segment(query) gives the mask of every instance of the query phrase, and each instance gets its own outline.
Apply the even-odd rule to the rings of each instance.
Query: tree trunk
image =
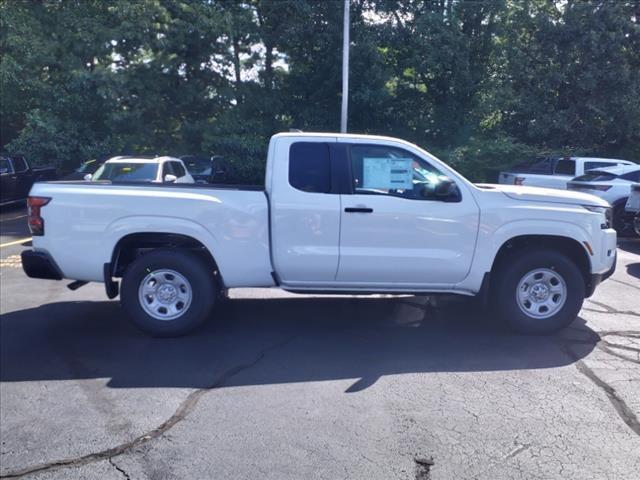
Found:
[[[235,84],[237,101],[240,102],[241,100],[241,72],[240,53],[240,49],[239,40],[237,35],[233,34],[232,38],[233,50],[233,60],[235,80]]]

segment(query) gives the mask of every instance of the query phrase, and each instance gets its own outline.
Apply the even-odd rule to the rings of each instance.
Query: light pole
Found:
[[[344,0],[343,36],[343,47],[342,70],[342,93],[341,116],[341,125],[340,129],[341,133],[347,133],[348,96],[349,72],[349,0]]]

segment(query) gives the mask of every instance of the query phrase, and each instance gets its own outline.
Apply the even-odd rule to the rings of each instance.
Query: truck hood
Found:
[[[478,184],[481,189],[498,191],[515,200],[534,202],[542,202],[566,204],[595,206],[610,207],[609,203],[597,196],[575,191],[562,190],[536,187],[495,184],[494,184]]]

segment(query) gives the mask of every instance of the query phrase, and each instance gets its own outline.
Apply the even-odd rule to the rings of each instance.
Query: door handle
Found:
[[[363,207],[347,207],[343,210],[347,213],[371,213],[373,212],[373,208]]]

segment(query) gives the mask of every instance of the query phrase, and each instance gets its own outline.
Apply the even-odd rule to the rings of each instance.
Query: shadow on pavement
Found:
[[[619,239],[618,244],[618,248],[628,252],[640,255],[640,239]]]
[[[266,352],[262,361],[233,378],[232,385],[253,385],[345,379],[356,379],[348,391],[362,391],[384,375],[429,372],[467,372],[551,368],[570,364],[592,352],[599,337],[579,319],[563,333],[546,337],[526,337],[499,332],[487,326],[487,321],[474,312],[469,303],[459,303],[440,308],[429,307],[425,297],[365,298],[326,298],[312,298],[231,300],[217,309],[218,318],[190,336],[173,339],[156,339],[148,337],[131,326],[116,302],[69,302],[48,304],[41,307],[4,314],[0,324],[0,380],[4,382],[93,378],[108,378],[110,387],[208,387],[212,385],[221,366],[242,362]],[[572,356],[565,352],[570,341]]]
[[[636,278],[640,278],[640,263],[635,263],[627,265],[626,269],[628,274]]]

